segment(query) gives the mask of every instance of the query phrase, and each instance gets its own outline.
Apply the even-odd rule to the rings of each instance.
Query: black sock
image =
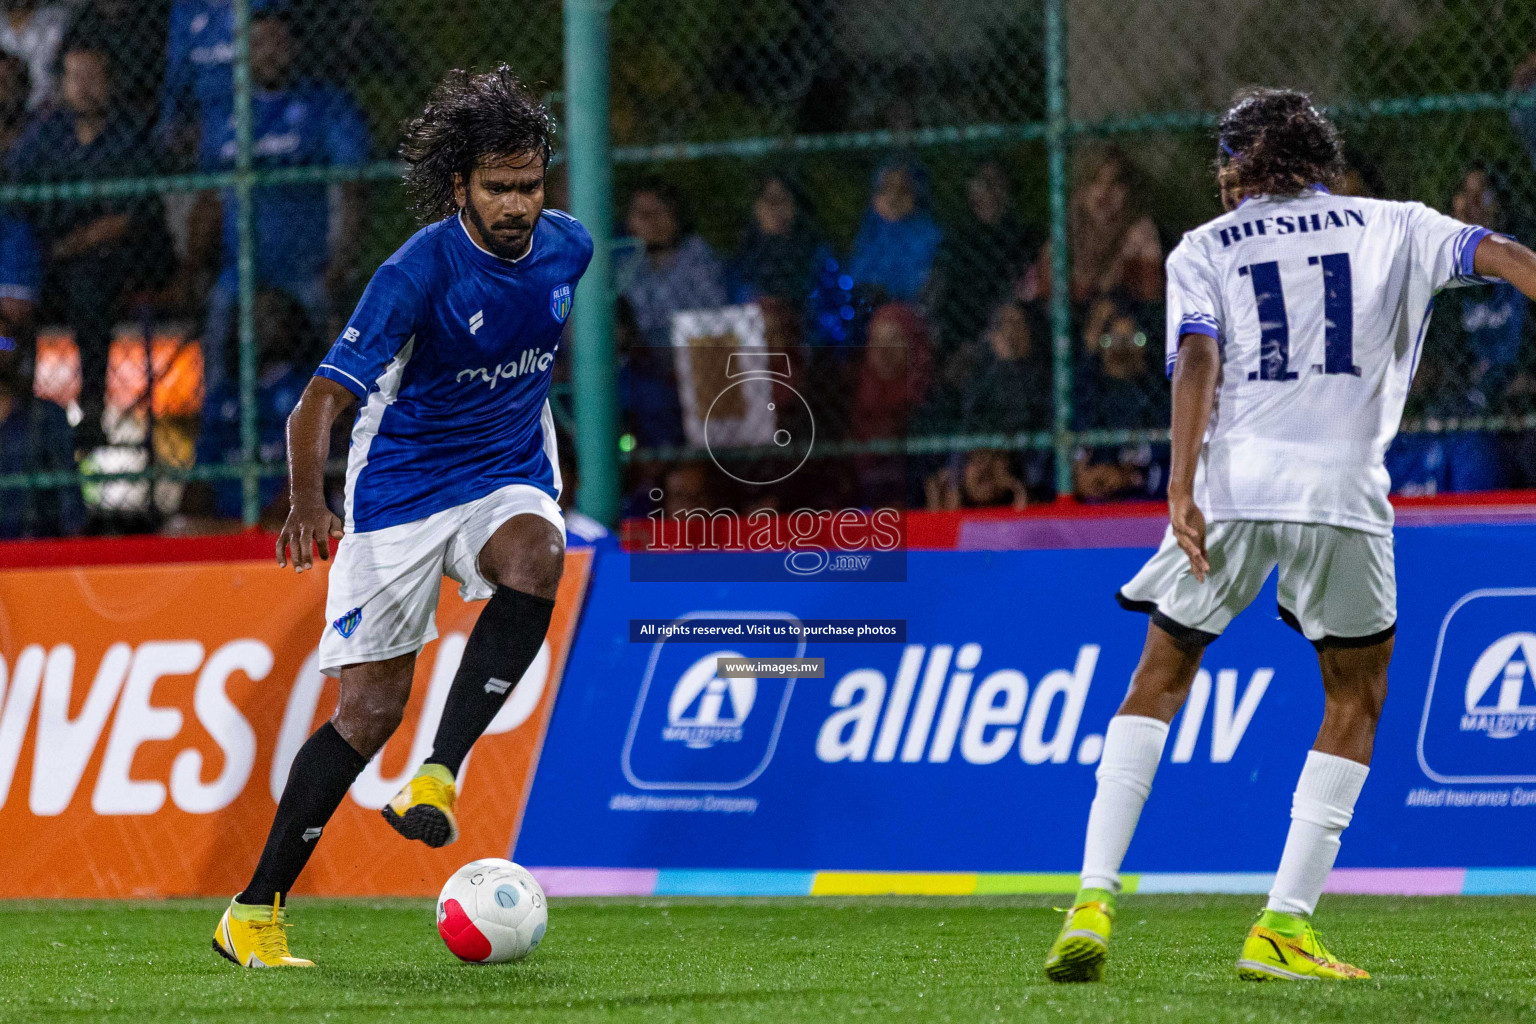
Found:
[[[473,743],[484,733],[517,683],[537,655],[548,629],[555,602],[506,587],[498,587],[473,627],[444,706],[431,754],[425,761],[443,766],[456,776]]]
[[[276,895],[287,893],[302,871],[319,840],[320,833],[367,762],[327,720],[304,744],[294,759],[264,850],[249,885],[236,899],[241,904],[271,906]]]

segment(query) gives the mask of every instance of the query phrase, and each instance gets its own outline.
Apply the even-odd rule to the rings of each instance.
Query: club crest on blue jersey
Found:
[[[355,631],[360,623],[361,617],[361,608],[359,607],[351,610],[333,622],[333,626],[343,638],[349,638]]]
[[[564,323],[569,316],[572,306],[572,287],[568,284],[561,284],[553,289],[550,296],[551,313],[558,322]]]

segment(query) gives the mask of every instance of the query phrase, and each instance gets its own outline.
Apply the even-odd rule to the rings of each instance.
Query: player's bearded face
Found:
[[[486,161],[474,169],[467,183],[460,180],[456,187],[456,196],[479,243],[493,254],[504,259],[516,259],[527,253],[534,227],[542,211],[544,200],[544,170],[542,160],[535,154],[516,154],[506,158]]]

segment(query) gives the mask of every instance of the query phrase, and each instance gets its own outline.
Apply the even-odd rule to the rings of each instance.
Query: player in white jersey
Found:
[[[1332,958],[1309,922],[1365,779],[1386,685],[1397,614],[1389,480],[1382,460],[1399,424],[1436,291],[1501,278],[1536,298],[1536,254],[1510,240],[1415,204],[1332,195],[1327,186],[1342,170],[1340,135],[1303,93],[1265,89],[1242,93],[1219,125],[1218,181],[1227,214],[1187,234],[1167,260],[1168,359],[1173,392],[1170,526],[1159,551],[1117,596],[1122,606],[1151,615],[1145,647],[1127,695],[1107,730],[1088,824],[1080,891],[1045,966],[1054,981],[1098,980],[1105,960],[1121,865],[1162,753],[1170,722],[1188,695],[1205,648],[1252,599],[1278,565],[1279,616],[1317,646],[1325,692],[1325,715],[1294,794],[1291,825],[1266,909],[1248,935],[1237,963],[1245,980],[1367,978],[1366,972]]]

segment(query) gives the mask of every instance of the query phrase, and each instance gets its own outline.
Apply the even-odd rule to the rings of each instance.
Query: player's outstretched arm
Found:
[[[1219,355],[1216,340],[1204,334],[1182,334],[1172,379],[1172,418],[1170,479],[1168,489],[1171,525],[1179,545],[1189,558],[1191,569],[1197,580],[1203,583],[1210,568],[1206,548],[1206,525],[1202,512],[1194,502],[1193,483],[1202,443],[1212,411],[1219,370]]]
[[[1474,270],[1479,276],[1493,277],[1508,281],[1529,298],[1536,300],[1536,253],[1514,240],[1495,235],[1487,235],[1480,241],[1474,253]]]
[[[287,446],[290,483],[290,510],[277,542],[276,554],[279,567],[287,566],[290,556],[296,573],[312,567],[314,549],[318,548],[321,559],[329,560],[329,539],[343,537],[342,524],[324,502],[324,470],[329,451],[331,429],[337,417],[356,401],[354,394],[344,386],[330,379],[319,376],[312,378],[287,422]]]

